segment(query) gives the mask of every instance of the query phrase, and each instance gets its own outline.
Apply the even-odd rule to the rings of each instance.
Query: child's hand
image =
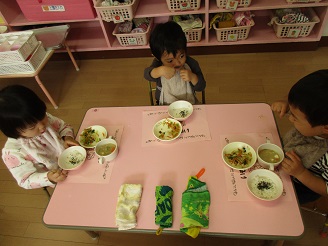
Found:
[[[80,146],[78,142],[76,140],[69,136],[65,136],[64,139],[64,145],[65,149],[72,146]]]
[[[305,167],[302,164],[301,158],[292,150],[293,151],[286,152],[286,154],[288,158],[284,158],[284,159],[282,162],[282,168],[284,172],[297,178],[300,175],[305,171]]]
[[[279,101],[274,102],[271,106],[272,111],[277,112],[279,113],[279,117],[281,118],[288,112],[289,108],[288,102],[283,100],[279,100]]]
[[[56,170],[52,170],[47,173],[47,176],[50,182],[51,181],[53,183],[57,183],[63,181],[67,178],[68,172],[67,170],[57,169]]]
[[[180,72],[180,77],[181,77],[183,81],[187,82],[191,82],[193,85],[197,84],[198,80],[197,74],[196,76],[191,70],[185,69],[181,69]]]

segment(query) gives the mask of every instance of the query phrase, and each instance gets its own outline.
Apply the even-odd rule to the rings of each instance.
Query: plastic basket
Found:
[[[171,11],[191,10],[197,10],[200,8],[201,0],[166,0],[168,8]]]
[[[287,3],[310,3],[319,2],[322,0],[286,0]]]
[[[15,41],[15,39],[18,40],[21,38],[24,38],[25,42],[21,45],[19,49],[11,51],[4,51],[0,52],[0,64],[6,63],[10,63],[21,62],[25,61],[35,49],[38,44],[38,42],[33,32],[34,31],[25,31],[21,32],[13,32],[0,34],[0,38],[3,39],[7,39],[11,46]]]
[[[251,27],[255,25],[254,21],[252,21],[251,25],[245,26],[234,27],[224,28],[219,28],[214,25],[213,26],[216,32],[217,39],[219,42],[230,41],[235,41],[247,39],[250,31]]]
[[[252,0],[239,0],[238,7],[246,7],[250,5]],[[226,6],[228,1],[226,0],[216,0],[217,4],[217,7],[220,8],[225,8]]]
[[[186,35],[187,42],[198,42],[200,41],[202,36],[202,32],[205,27],[205,23],[203,20],[203,24],[202,28],[196,28],[189,30],[185,31],[185,35]]]
[[[304,37],[308,36],[311,32],[315,24],[320,22],[320,20],[312,8],[307,8],[307,12],[306,15],[310,20],[310,22],[305,23],[285,24],[281,24],[276,21],[278,20],[273,20],[273,28],[278,38],[284,38],[289,37],[291,38]],[[274,13],[272,10],[272,16],[274,19]]]
[[[44,58],[46,53],[46,52],[43,46],[42,47],[42,42],[38,42],[38,46],[37,47],[31,56],[30,59],[24,62],[17,63],[13,63],[1,64],[0,67],[0,74],[11,74],[28,73],[34,73]]]
[[[122,22],[126,20],[132,20],[134,17],[136,11],[139,4],[140,0],[133,0],[131,4],[115,6],[102,6],[101,4],[103,0],[96,0],[94,6],[96,10],[100,13],[101,17],[103,20],[108,22],[112,21],[116,23]]]
[[[121,34],[118,32],[118,28],[119,26],[117,24],[112,34],[115,35],[121,46],[127,46],[144,45],[148,44],[148,40],[150,35],[150,31],[152,27],[153,23],[153,18],[151,18],[151,19],[146,32],[142,33],[127,33]]]

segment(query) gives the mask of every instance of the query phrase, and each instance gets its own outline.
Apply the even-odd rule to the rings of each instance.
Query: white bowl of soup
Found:
[[[257,157],[256,153],[253,147],[246,143],[242,142],[231,142],[224,147],[222,151],[222,158],[225,164],[230,167],[237,170],[246,170],[250,168],[256,163]]]
[[[105,162],[109,162],[114,160],[117,156],[118,152],[118,146],[117,142],[114,139],[110,138],[106,138],[108,139],[104,139],[97,143],[96,147],[95,148],[95,152],[98,158],[98,163],[100,164],[104,164]]]
[[[281,163],[284,158],[284,153],[282,149],[278,146],[274,144],[270,143],[264,143],[257,148],[257,152],[258,160],[259,164],[263,167],[271,170],[272,171]]]

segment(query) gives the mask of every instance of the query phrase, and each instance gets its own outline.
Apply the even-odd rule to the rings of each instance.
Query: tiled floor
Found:
[[[148,90],[148,84],[143,78],[143,69],[150,64],[152,57],[142,58],[96,60],[84,60],[79,62],[81,70],[77,73],[70,61],[55,62],[51,60],[39,75],[55,100],[59,105],[59,109],[54,109],[36,83],[34,79],[11,79],[1,80],[1,88],[10,84],[22,84],[34,90],[47,103],[48,111],[70,123],[77,130],[86,111],[89,107],[108,106],[126,106],[149,105]],[[328,60],[328,46],[314,51],[304,52],[234,54],[194,56],[199,62],[207,81],[206,96],[207,104],[222,103],[266,102],[270,103],[286,95],[289,89],[298,79],[315,70],[327,68]],[[31,246],[52,245],[71,246],[102,245],[116,245],[120,246],[131,245],[225,245],[263,245],[263,240],[257,240],[201,236],[196,239],[192,239],[182,235],[163,235],[159,237],[147,234],[119,233],[102,233],[99,240],[93,241],[85,232],[76,230],[47,229],[42,222],[42,216],[48,200],[42,190],[24,190],[18,187],[5,166],[1,163],[0,168],[0,245],[7,246],[18,245]],[[285,241],[285,246],[297,245],[320,246],[328,245],[328,238],[320,238],[318,233],[324,222],[324,217],[304,211],[305,232],[302,239]],[[281,135],[287,131],[290,125],[287,119],[276,119]],[[1,133],[0,140],[2,147],[6,139]]]

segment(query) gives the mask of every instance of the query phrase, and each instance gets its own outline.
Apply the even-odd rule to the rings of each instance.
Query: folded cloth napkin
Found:
[[[118,226],[118,230],[126,230],[134,228],[137,225],[136,220],[137,222],[136,213],[140,204],[142,192],[142,185],[140,184],[124,184],[120,186],[119,194],[116,209],[116,226]]]
[[[163,229],[163,228],[167,228],[172,227],[173,218],[172,211],[172,204],[173,190],[171,187],[167,186],[156,186],[155,193],[156,202],[155,219],[155,224],[160,226],[156,233],[158,235],[160,235]]]
[[[182,195],[182,217],[180,221],[180,231],[184,232],[191,237],[196,238],[199,233],[201,228],[208,228],[209,218],[210,194],[207,188],[206,183],[200,181],[195,177],[189,177],[188,185],[186,191]]]
[[[302,163],[306,168],[310,168],[317,161],[328,151],[328,139],[321,138],[315,137],[311,137],[303,136],[296,128],[292,128],[289,132],[287,132],[283,139],[284,150],[285,152],[289,151],[294,150],[297,155],[302,159]]]

